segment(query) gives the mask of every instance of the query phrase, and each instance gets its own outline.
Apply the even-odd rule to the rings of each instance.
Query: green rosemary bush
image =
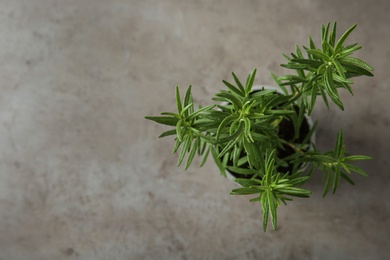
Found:
[[[258,91],[253,91],[256,69],[247,77],[246,81],[240,81],[236,75],[232,72],[233,82],[222,81],[227,89],[222,90],[213,97],[215,104],[196,109],[194,105],[190,85],[182,98],[176,86],[176,112],[162,112],[160,116],[146,116],[147,119],[172,127],[172,129],[162,133],[160,137],[175,135],[173,153],[178,153],[178,167],[184,162],[187,170],[196,155],[202,156],[201,167],[211,154],[222,175],[226,177],[226,170],[235,173],[235,180],[241,187],[230,191],[235,195],[255,195],[250,201],[261,203],[263,215],[263,229],[265,232],[270,218],[274,230],[277,226],[277,207],[295,197],[309,197],[310,191],[300,187],[303,183],[309,180],[314,169],[318,169],[325,176],[324,197],[330,189],[335,192],[342,178],[353,185],[351,176],[353,172],[366,176],[366,172],[351,163],[358,160],[369,160],[370,156],[356,155],[347,155],[342,130],[337,134],[334,149],[325,153],[319,151],[311,141],[311,137],[315,129],[315,123],[302,137],[302,128],[306,119],[306,115],[310,115],[315,105],[317,96],[321,96],[328,109],[330,101],[344,111],[344,106],[338,93],[340,89],[345,89],[353,95],[351,77],[362,76],[373,76],[371,67],[365,62],[350,55],[361,48],[356,44],[346,45],[345,41],[356,25],[350,28],[336,41],[336,23],[331,27],[329,23],[321,29],[321,45],[318,49],[310,36],[308,46],[295,47],[295,53],[291,53],[291,57],[284,55],[288,63],[280,65],[291,70],[291,74],[280,76],[272,75],[282,92],[262,88]],[[290,125],[289,137],[284,136],[281,131],[286,124]]]

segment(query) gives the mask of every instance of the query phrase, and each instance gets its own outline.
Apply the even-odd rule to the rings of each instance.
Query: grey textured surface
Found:
[[[387,64],[390,60],[390,1],[355,0],[295,1],[182,1],[178,0],[150,1],[32,1],[5,1],[0,1],[0,145],[0,259],[339,259],[388,259],[390,244],[390,181],[389,174],[390,74]],[[172,139],[156,139],[165,128],[145,120],[144,116],[174,110],[174,88],[177,84],[183,89],[192,84],[196,103],[204,105],[221,86],[221,79],[230,79],[231,70],[243,78],[257,66],[258,70],[257,84],[272,84],[270,72],[280,74],[286,71],[278,66],[284,61],[279,53],[292,51],[295,43],[305,44],[309,33],[318,42],[320,24],[335,20],[339,22],[340,32],[355,23],[359,25],[349,40],[365,47],[357,54],[375,68],[375,77],[355,80],[355,97],[341,93],[347,110],[343,113],[334,108],[328,111],[321,105],[315,109],[314,119],[320,120],[317,137],[319,149],[326,150],[331,147],[338,129],[344,128],[346,145],[351,153],[372,155],[374,159],[361,166],[371,174],[368,178],[356,177],[357,186],[353,187],[343,183],[337,195],[321,198],[322,184],[320,176],[306,186],[315,192],[311,199],[298,199],[279,209],[279,231],[262,233],[260,205],[248,202],[248,198],[228,195],[235,183],[221,177],[210,159],[201,170],[195,164],[185,173],[176,166],[176,157],[171,155]]]

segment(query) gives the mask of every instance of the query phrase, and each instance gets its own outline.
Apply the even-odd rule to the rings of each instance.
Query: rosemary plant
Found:
[[[346,45],[345,41],[356,25],[352,26],[336,41],[336,22],[332,25],[322,26],[320,48],[316,47],[311,37],[309,37],[308,47],[303,46],[303,50],[297,46],[291,56],[284,55],[288,63],[281,65],[294,73],[278,77],[272,74],[272,76],[282,92],[262,88],[258,91],[253,91],[256,69],[248,76],[244,83],[232,72],[233,83],[223,81],[226,88],[215,95],[213,99],[218,103],[195,109],[190,85],[182,98],[176,86],[176,100],[177,112],[162,112],[160,116],[146,116],[147,119],[172,127],[172,129],[162,133],[160,137],[175,135],[173,153],[178,153],[178,167],[185,161],[185,170],[189,167],[196,155],[202,156],[201,167],[211,154],[222,175],[226,177],[226,170],[234,173],[238,177],[233,180],[242,186],[231,191],[233,195],[255,195],[250,201],[261,203],[263,215],[263,230],[266,231],[268,220],[270,219],[274,230],[277,226],[277,207],[295,197],[308,197],[312,192],[300,186],[310,179],[314,169],[318,169],[325,178],[323,197],[331,189],[334,194],[341,179],[354,184],[350,176],[355,173],[367,176],[363,170],[352,164],[354,160],[369,160],[370,156],[356,155],[348,155],[343,141],[343,133],[340,129],[335,142],[334,150],[320,153],[310,139],[315,129],[315,125],[302,135],[302,129],[307,115],[311,114],[315,105],[317,96],[321,96],[328,109],[330,101],[344,111],[344,106],[339,95],[339,89],[345,89],[353,95],[351,77],[362,76],[373,76],[371,67],[365,62],[350,55],[361,48],[356,44]],[[287,136],[282,134],[282,129],[286,123],[292,127]]]

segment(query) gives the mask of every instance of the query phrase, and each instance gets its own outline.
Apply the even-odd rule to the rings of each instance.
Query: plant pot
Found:
[[[302,140],[307,135],[314,125],[313,121],[311,117],[305,114],[305,117],[300,128],[300,134],[298,140]],[[285,119],[280,122],[279,136],[283,136],[286,140],[290,138],[287,136],[294,132],[294,128],[291,122],[289,122]],[[253,87],[254,92],[263,90],[263,88],[267,90],[277,90],[275,91],[283,96],[283,91],[279,87],[264,85],[258,85]],[[251,178],[253,175],[246,175],[235,173],[229,170],[226,170],[226,176],[232,180],[236,178]],[[284,158],[294,153],[293,149],[289,147],[285,147],[285,150],[277,149],[279,158]],[[310,145],[309,150],[313,150],[315,143],[315,133],[312,133],[310,140]],[[282,173],[286,173],[287,171],[291,171],[291,166],[287,167],[279,169],[278,167],[278,171]],[[300,173],[306,170],[308,165],[306,164],[302,164],[299,169]],[[298,107],[295,108],[298,109]]]

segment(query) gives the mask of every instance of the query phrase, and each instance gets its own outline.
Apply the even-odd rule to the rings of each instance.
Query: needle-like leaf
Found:
[[[189,149],[191,148],[191,144],[193,140],[192,136],[189,134],[185,136],[183,143],[183,145],[180,151],[178,160],[177,165],[178,166],[180,166],[184,158],[184,157],[188,150]]]
[[[172,126],[176,126],[178,119],[174,117],[162,116],[145,116],[145,118],[156,122],[162,124]]]
[[[175,135],[176,133],[176,129],[171,130],[167,131],[166,131],[161,134],[160,134],[159,138],[165,137],[171,135]]]
[[[239,88],[242,94],[243,93],[244,95],[245,91],[245,90],[242,84],[234,73],[232,71],[232,75],[234,79],[234,80]]]
[[[262,213],[263,225],[263,229],[264,233],[266,231],[269,215],[269,207],[268,202],[267,195],[265,192],[261,194]]]
[[[191,103],[191,106],[189,108],[187,113],[186,114],[187,117],[188,115],[193,113],[194,109],[193,104],[191,92],[191,85],[190,85],[187,90],[185,94],[184,101],[184,107],[189,106]]]
[[[339,158],[344,155],[342,154],[343,148],[343,132],[341,128],[338,134],[337,133],[336,143],[334,151],[335,151],[335,157],[338,158]]]
[[[341,62],[344,64],[349,65],[356,66],[363,69],[368,71],[372,71],[373,69],[370,65],[363,61],[357,58],[349,57],[343,57],[345,58],[341,58],[340,61]]]
[[[237,89],[235,86],[224,80],[222,82],[227,86],[229,90],[230,90],[234,93],[235,93],[239,96],[245,96],[245,93],[241,92],[241,90]]]
[[[274,195],[272,191],[267,191],[266,194],[267,194],[267,198],[269,209],[271,220],[272,226],[274,230],[276,230],[277,224],[277,212],[276,210],[277,206],[275,200]]]
[[[182,142],[183,140],[183,134],[182,127],[183,121],[181,120],[179,120],[176,125],[176,130],[177,136],[179,141]]]
[[[319,50],[315,50],[310,49],[306,50],[306,51],[314,56],[323,60],[324,61],[329,61],[330,59],[330,57],[326,55],[326,54]]]
[[[344,42],[351,32],[355,29],[357,25],[356,24],[354,25],[347,30],[340,38],[337,43],[335,47],[335,51],[338,52],[342,46]]]
[[[179,114],[180,114],[182,110],[182,106],[181,102],[180,93],[178,86],[176,86],[176,92],[175,90],[176,98],[176,102],[178,113]]]
[[[336,38],[337,22],[334,22],[332,30],[330,35],[329,42],[332,47],[336,46],[335,45]]]
[[[192,162],[197,149],[198,149],[200,142],[199,136],[198,138],[196,138],[191,147],[188,155],[187,161],[185,167],[185,169],[186,171]]]
[[[250,93],[253,85],[256,74],[257,69],[254,69],[254,70],[250,76],[249,75],[249,80],[248,80],[245,88],[245,92],[248,94]]]

